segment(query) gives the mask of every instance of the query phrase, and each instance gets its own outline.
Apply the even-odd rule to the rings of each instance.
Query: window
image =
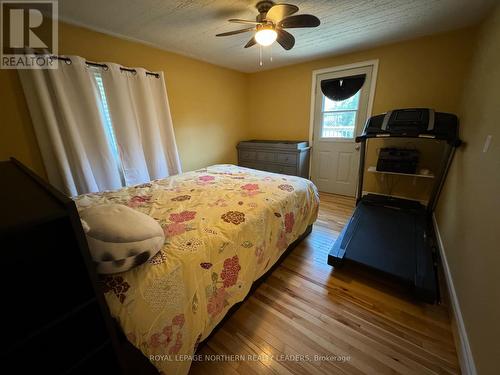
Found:
[[[126,186],[126,179],[123,171],[123,167],[114,131],[110,114],[101,74],[98,69],[93,69],[93,73],[97,86],[101,107],[101,112],[103,119],[104,129],[108,143],[112,151],[117,167],[118,165],[119,172],[123,186]]]
[[[359,90],[356,94],[349,98],[342,101],[333,101],[323,95],[321,131],[321,138],[341,138],[350,139],[354,138],[354,135],[361,90]]]

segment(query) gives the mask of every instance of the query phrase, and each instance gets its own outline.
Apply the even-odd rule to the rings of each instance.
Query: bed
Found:
[[[144,354],[160,372],[167,374],[187,374],[191,363],[191,358],[199,343],[206,338],[222,319],[231,307],[245,298],[253,282],[269,270],[291,243],[301,236],[316,219],[319,205],[318,193],[313,183],[303,178],[270,173],[229,165],[215,165],[210,167],[115,191],[82,195],[74,199],[79,210],[105,203],[120,203],[151,216],[159,222],[165,232],[165,243],[161,251],[146,263],[126,272],[102,277],[105,297],[112,315],[119,323],[128,340]]]

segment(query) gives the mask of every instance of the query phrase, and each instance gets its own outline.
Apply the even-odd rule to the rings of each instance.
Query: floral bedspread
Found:
[[[148,262],[129,271],[103,278],[105,296],[112,315],[118,320],[128,339],[147,356],[163,374],[186,374],[189,369],[192,355],[200,341],[207,337],[232,305],[244,299],[253,283],[273,265],[290,243],[297,239],[317,217],[319,200],[316,188],[310,181],[297,177],[275,174],[229,165],[216,165],[207,168],[115,191],[82,195],[74,199],[79,210],[103,203],[118,203],[127,205],[156,219],[164,229],[166,239],[163,249]]]

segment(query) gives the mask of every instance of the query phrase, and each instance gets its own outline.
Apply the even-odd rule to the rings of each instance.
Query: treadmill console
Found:
[[[364,138],[381,137],[413,137],[443,139],[451,143],[459,142],[458,133],[458,120],[457,116],[448,113],[436,112],[432,109],[420,108],[410,108],[393,110],[383,114],[371,117],[366,124],[362,135],[357,138],[357,142]]]

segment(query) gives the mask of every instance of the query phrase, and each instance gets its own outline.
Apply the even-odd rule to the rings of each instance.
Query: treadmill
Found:
[[[356,142],[361,144],[360,151],[359,178],[355,211],[333,246],[328,256],[328,264],[338,268],[348,261],[389,276],[404,284],[416,298],[429,303],[434,303],[439,300],[436,268],[437,248],[432,222],[432,214],[449,168],[456,148],[460,146],[461,142],[458,136],[458,118],[452,114],[435,112],[431,109],[419,108],[395,110],[372,117],[368,120],[361,135],[356,138]],[[373,138],[415,138],[444,141],[445,148],[428,204],[424,206],[418,201],[377,194],[363,194],[363,179],[365,171],[365,157],[367,142]]]

